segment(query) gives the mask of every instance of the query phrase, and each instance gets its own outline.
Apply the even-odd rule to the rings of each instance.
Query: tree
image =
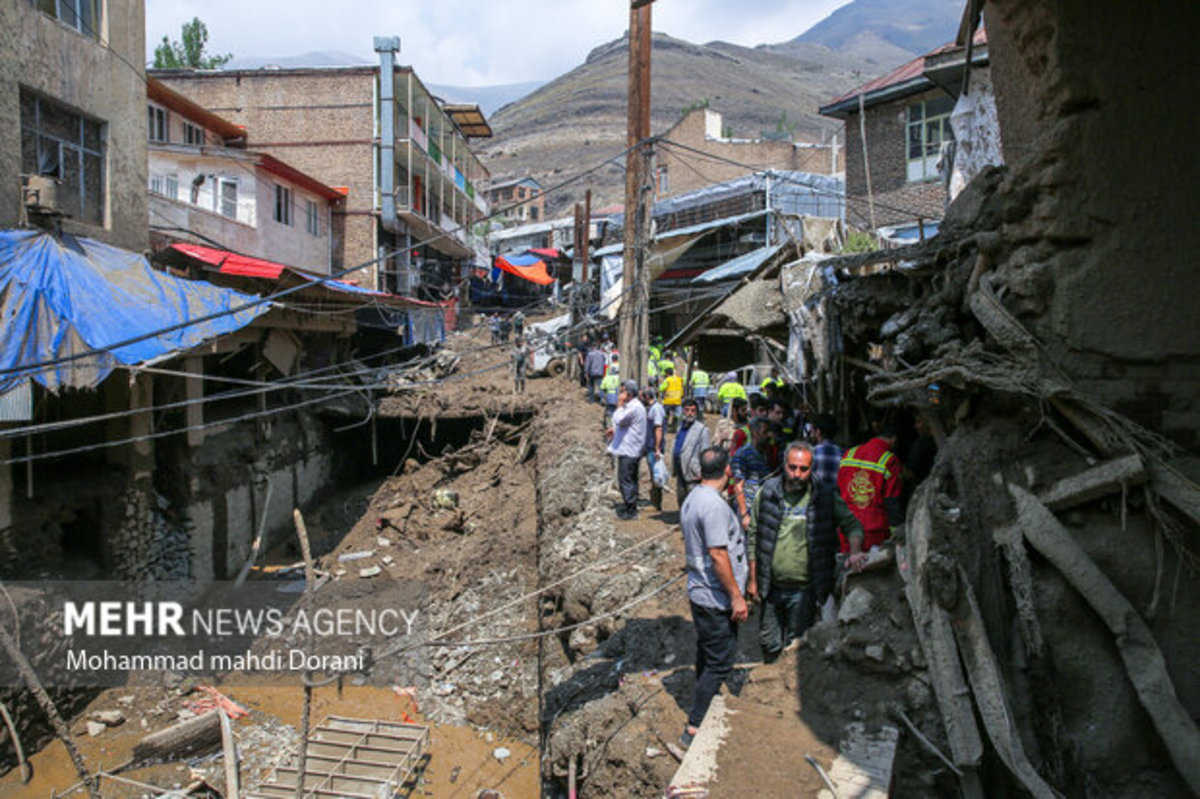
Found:
[[[155,49],[153,67],[159,69],[183,68],[216,69],[232,59],[232,54],[216,55],[209,56],[204,53],[208,38],[207,28],[202,21],[194,17],[192,21],[182,24],[182,42],[171,42],[166,35]]]

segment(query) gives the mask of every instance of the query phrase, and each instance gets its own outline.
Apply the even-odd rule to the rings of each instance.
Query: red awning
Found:
[[[527,252],[535,254],[543,258],[553,259],[562,259],[566,258],[565,254],[560,250],[556,248],[529,248]]]
[[[540,285],[547,285],[555,281],[548,273],[545,264],[542,260],[534,260],[529,264],[513,263],[504,256],[498,256],[495,260],[495,265],[505,271]]]
[[[376,297],[410,304],[433,307],[446,304],[420,300],[371,290],[350,282],[333,279],[326,279],[296,268],[263,259],[254,258],[223,250],[193,244],[177,243],[169,246],[174,250],[211,267],[223,274],[265,279],[278,280],[286,273],[297,278],[322,285],[326,288],[339,292],[370,295]]]

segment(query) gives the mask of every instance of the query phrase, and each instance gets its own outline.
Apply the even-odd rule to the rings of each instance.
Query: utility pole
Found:
[[[627,140],[625,209],[622,289],[624,293],[620,307],[618,345],[621,355],[621,379],[634,379],[641,385],[646,374],[648,335],[642,332],[648,329],[648,279],[645,275],[645,247],[642,239],[650,221],[650,207],[644,187],[647,177],[647,153],[650,124],[651,0],[632,0],[630,5]]]

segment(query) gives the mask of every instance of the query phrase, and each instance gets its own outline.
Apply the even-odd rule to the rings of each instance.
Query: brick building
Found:
[[[398,39],[375,39],[381,66],[298,68],[262,70],[152,70],[151,75],[198,104],[253,132],[252,147],[281,159],[326,184],[346,189],[345,209],[333,216],[335,270],[369,264],[346,277],[370,288],[439,299],[469,273],[472,263],[486,263],[486,247],[472,229],[489,212],[485,197],[475,190],[489,175],[469,146],[469,139],[491,136],[490,128],[476,106],[445,105],[433,96],[410,67],[394,63]],[[380,84],[380,72],[394,76]]]
[[[946,189],[938,168],[943,146],[954,140],[949,120],[959,88],[949,76],[961,74],[961,65],[965,60],[965,48],[947,45],[919,57],[819,108],[819,113],[845,122],[846,160],[847,222],[865,229],[887,226],[902,227],[922,221],[934,222],[942,218],[947,199]],[[987,65],[986,37],[982,29],[976,36],[972,54],[973,71]],[[928,71],[929,61],[936,59],[940,65],[937,76]],[[953,62],[957,55],[960,67],[955,73]],[[868,182],[866,163],[871,168]]]
[[[63,230],[136,251],[146,248],[146,125],[143,75],[145,28],[143,3],[132,0],[80,0],[76,3],[9,2],[0,7],[0,43],[6,56],[0,62],[0,228],[16,228],[24,213],[21,185],[31,177],[41,185],[39,205],[52,205],[64,215]]]
[[[493,183],[487,191],[488,202],[497,212],[497,219],[506,224],[524,225],[545,221],[545,199],[543,186],[533,178],[527,177]]]
[[[330,274],[333,257],[332,218],[344,198],[339,192],[270,155],[246,149],[247,131],[196,105],[151,77],[147,84],[147,109],[149,125],[149,216],[151,248],[157,250],[176,242],[215,245],[244,255],[273,260],[314,273]]]
[[[829,175],[839,174],[845,168],[844,153],[836,133],[828,141],[819,143],[794,141],[789,138],[771,139],[735,139],[724,135],[723,115],[709,108],[699,108],[689,112],[664,134],[663,138],[681,147],[662,146],[656,150],[656,200],[696,191],[714,183],[721,183],[756,171],[773,170]],[[715,157],[706,158],[701,153]]]

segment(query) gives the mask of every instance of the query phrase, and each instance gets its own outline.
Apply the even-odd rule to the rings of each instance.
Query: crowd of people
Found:
[[[616,509],[618,519],[629,520],[639,516],[639,465],[644,458],[651,474],[650,506],[661,512],[663,491],[671,481],[678,502],[687,562],[687,590],[697,637],[695,696],[681,741],[690,744],[715,694],[732,673],[738,628],[757,607],[758,639],[766,662],[774,661],[800,638],[830,598],[840,574],[862,569],[872,549],[882,548],[903,524],[905,471],[896,452],[898,433],[890,423],[877,424],[871,436],[842,451],[835,419],[791,405],[789,389],[776,369],[752,391],[727,374],[710,396],[710,375],[694,367],[686,384],[673,365],[660,360],[657,373],[645,386],[619,378],[619,357],[597,343],[580,352],[580,366],[590,401],[604,401],[608,451],[615,457],[620,500]],[[704,410],[722,415],[712,428],[703,421]],[[931,453],[927,436],[909,451]]]

